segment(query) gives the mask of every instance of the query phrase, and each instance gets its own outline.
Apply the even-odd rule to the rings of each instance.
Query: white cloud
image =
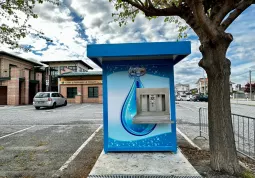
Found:
[[[129,22],[126,26],[120,27],[117,22],[113,22],[112,13],[115,12],[113,5],[107,0],[64,0],[66,6],[57,7],[47,3],[38,6],[34,9],[39,15],[39,19],[31,19],[29,22],[35,29],[44,32],[46,37],[52,39],[55,45],[48,46],[46,42],[42,39],[29,36],[21,40],[19,44],[28,44],[34,47],[32,48],[43,55],[39,56],[31,52],[26,53],[19,51],[20,56],[42,60],[83,59],[94,67],[96,67],[86,56],[87,44],[96,41],[96,43],[111,43],[144,42],[176,41],[178,33],[175,24],[165,23],[163,17],[158,18],[150,21],[145,18],[143,14],[139,14],[134,22]],[[236,83],[245,83],[245,77],[237,75],[248,70],[251,66],[255,66],[254,60],[255,58],[255,47],[254,43],[255,39],[255,23],[252,22],[255,15],[255,8],[251,7],[245,14],[241,15],[235,23],[231,26],[229,30],[234,36],[234,40],[231,45],[228,52],[228,57],[232,62],[232,74],[231,79]],[[198,67],[198,62],[202,55],[198,50],[200,43],[192,30],[188,32],[192,37],[192,54],[176,65],[175,70],[176,77],[175,81],[178,82],[194,84],[203,74],[202,69]],[[1,46],[2,50],[11,51],[5,46]],[[48,50],[41,51],[44,47]]]

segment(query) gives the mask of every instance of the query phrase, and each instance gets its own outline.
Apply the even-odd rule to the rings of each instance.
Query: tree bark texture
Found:
[[[216,45],[211,45],[210,43],[206,43],[201,45],[200,50],[202,52],[203,58],[200,62],[199,65],[205,69],[207,73],[208,79],[208,87],[209,93],[208,102],[208,109],[209,139],[211,158],[210,156],[210,161],[212,169],[218,171],[225,171],[231,174],[240,174],[241,171],[237,155],[232,122],[231,116],[230,93],[230,68],[231,64],[229,59],[226,58],[226,53],[228,48],[231,41],[220,39]]]

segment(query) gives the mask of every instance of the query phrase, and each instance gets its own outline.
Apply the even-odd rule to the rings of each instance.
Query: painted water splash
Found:
[[[145,75],[146,71],[146,69],[137,67],[133,68],[131,67],[128,72],[129,72],[129,76],[132,78],[134,78],[134,81],[130,90],[126,98],[122,108],[121,115],[121,122],[126,131],[130,133],[131,134],[138,136],[143,136],[148,134],[153,131],[156,126],[156,124],[133,124],[132,121],[137,112],[136,105],[136,89],[139,88],[144,88],[144,87],[140,79],[141,76]]]

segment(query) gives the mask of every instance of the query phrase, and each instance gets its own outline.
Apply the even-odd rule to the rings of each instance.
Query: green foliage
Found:
[[[179,19],[179,18],[171,16],[167,17],[165,17],[164,22],[168,22],[173,23],[175,24],[177,28],[179,33],[178,34],[177,40],[178,38],[178,40],[183,38],[187,38],[187,30],[190,29],[188,25],[187,24],[183,24]]]
[[[132,20],[133,23],[136,17],[139,12],[139,10],[135,8],[132,6],[131,6],[127,3],[125,3],[120,0],[118,0],[114,1],[115,4],[114,5],[116,10],[121,12],[117,13],[113,13],[112,16],[113,17],[118,17],[114,19],[115,22],[119,22],[119,26],[126,25],[128,20]],[[109,0],[109,2],[114,2],[112,1],[114,0]]]
[[[245,173],[244,171],[241,177],[244,178],[255,178],[255,175],[250,171],[246,170]]]
[[[134,22],[135,18],[136,18],[140,11],[135,7],[131,5],[123,0],[109,0],[110,3],[113,3],[115,8],[117,12],[112,14],[112,17],[114,17],[114,21],[119,23],[119,26],[122,26],[128,24],[126,23],[131,21]],[[173,16],[169,16],[165,17],[164,22],[169,23],[174,23],[176,26],[178,30],[178,35],[177,40],[181,39],[182,38],[187,38],[187,32],[190,28],[187,24],[183,24],[183,22],[181,22],[179,17]],[[166,8],[173,5],[178,6],[180,1],[176,0],[151,0],[151,2],[155,8]],[[146,7],[149,7],[149,2],[146,0],[131,0],[134,2],[142,4]],[[148,20],[150,20],[158,18],[158,16],[146,16]]]
[[[32,28],[30,24],[28,24],[28,20],[31,18],[38,18],[38,14],[34,13],[34,7],[39,4],[41,4],[47,2],[51,3],[55,5],[59,5],[59,0],[1,0],[0,3],[0,42],[2,44],[6,44],[11,48],[23,48],[19,46],[18,42],[21,38],[25,38],[28,34],[34,34],[43,39],[48,40],[44,35],[43,33]]]
[[[0,146],[0,151],[5,149],[4,148],[3,146]]]

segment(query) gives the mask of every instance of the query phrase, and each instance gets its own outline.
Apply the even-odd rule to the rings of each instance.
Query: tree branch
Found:
[[[139,2],[141,6],[144,6],[143,2],[140,1],[142,0],[136,0],[136,2]]]
[[[210,19],[206,16],[204,11],[203,0],[186,0],[187,4],[189,5],[193,12],[196,20],[199,25],[200,23],[200,25],[205,33],[208,34],[209,37],[213,39],[216,37],[216,34],[212,27],[213,24],[211,23]]]
[[[134,2],[135,1],[129,0],[123,0],[121,1],[126,2],[131,5],[135,7],[144,12],[146,16],[180,16],[180,9],[177,7],[173,5],[173,6],[161,9],[158,9],[153,6],[146,7]]]
[[[214,16],[213,23],[214,24],[217,26],[220,25],[220,24],[225,17],[229,12],[235,8],[235,4],[233,0],[225,0],[225,1],[222,7],[218,13]]]
[[[142,11],[146,10],[145,9],[145,6],[143,6],[140,4],[131,0],[121,0],[124,2],[128,2],[126,3],[130,4],[135,7],[141,10]]]
[[[147,0],[148,3],[150,8],[154,8],[153,4],[152,4],[151,0]]]
[[[226,30],[239,15],[250,6],[253,2],[253,0],[243,0],[245,1],[241,1],[233,12],[231,12],[227,18],[221,23],[221,26],[223,30]]]

